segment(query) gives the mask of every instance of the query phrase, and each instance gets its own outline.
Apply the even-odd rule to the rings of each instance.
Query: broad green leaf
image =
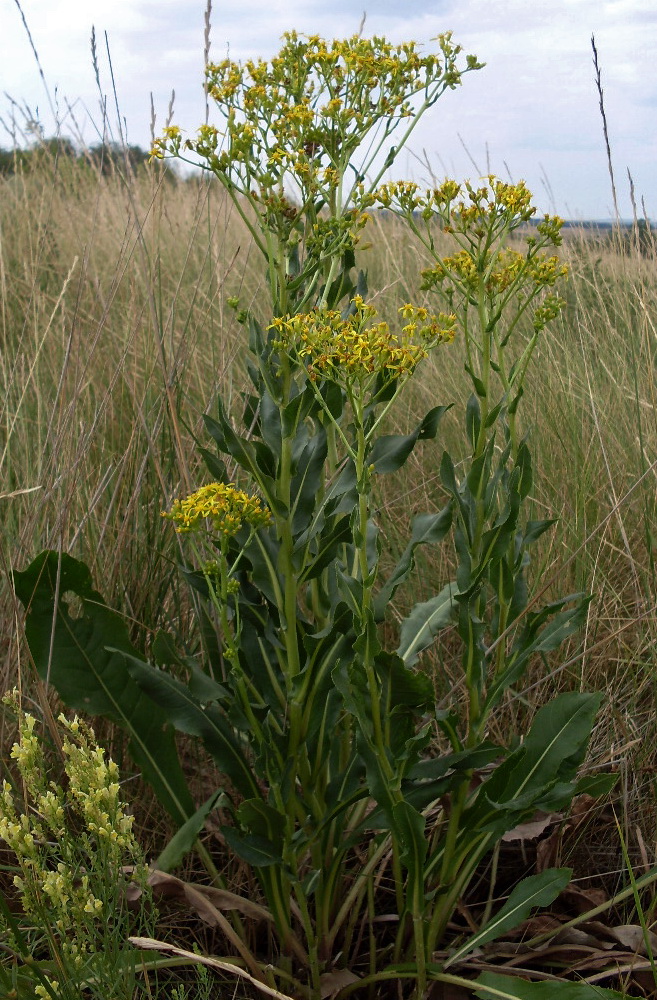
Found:
[[[439,778],[451,771],[475,770],[486,766],[506,753],[504,748],[485,741],[477,747],[460,752],[439,757],[421,760],[408,773],[408,779],[425,781]]]
[[[167,718],[177,730],[200,738],[220,769],[231,781],[239,792],[246,797],[258,797],[260,793],[256,780],[244,756],[230,725],[221,710],[214,705],[203,706],[195,699],[186,685],[169,674],[126,654],[130,673],[139,686],[166,714]]]
[[[163,872],[168,872],[177,867],[194,846],[209,814],[215,809],[224,793],[220,790],[214,792],[210,798],[189,818],[170,840],[152,866],[156,869]]]
[[[391,711],[403,707],[413,708],[421,714],[429,709],[435,704],[435,694],[432,681],[426,674],[419,671],[409,669],[401,658],[395,654],[382,651],[376,656],[376,668],[386,687]]]
[[[522,541],[523,546],[528,546],[537,540],[558,521],[558,518],[550,519],[528,520],[525,529]]]
[[[257,835],[249,834],[242,836],[233,827],[223,826],[221,832],[228,846],[241,858],[249,864],[255,867],[266,867],[283,864],[281,854],[271,842],[265,838]]]
[[[530,982],[519,977],[486,972],[480,975],[471,985],[480,1000],[628,1000],[624,995],[614,990],[601,988],[594,984],[562,980]]]
[[[326,434],[323,428],[318,434],[308,439],[295,464],[293,477],[291,485],[291,495],[294,499],[292,506],[293,530],[296,534],[305,529],[309,524],[317,503],[317,498],[323,485],[323,470],[328,450]]]
[[[123,618],[106,605],[101,595],[93,589],[90,571],[85,564],[64,553],[44,551],[22,572],[14,571],[14,583],[17,595],[26,608],[26,636],[38,673],[42,679],[53,685],[66,705],[85,714],[109,718],[127,731],[131,756],[155,791],[159,800],[177,823],[184,823],[196,810],[176,752],[173,729],[168,725],[168,716],[134,681],[128,669],[126,655],[141,663],[137,649],[131,645]],[[81,602],[81,614],[74,618],[70,611],[69,597],[72,593]]]
[[[401,468],[406,460],[413,450],[417,441],[435,438],[441,418],[450,406],[438,406],[431,409],[413,432],[408,435],[383,435],[376,440],[368,457],[369,463],[374,466],[374,471],[378,474],[385,474],[394,472]]]
[[[456,584],[448,583],[440,593],[428,601],[416,605],[409,616],[401,623],[400,644],[397,651],[407,666],[411,666],[417,661],[419,654],[431,644],[438,632],[453,621],[455,605]]]
[[[527,621],[514,642],[510,662],[489,687],[486,704],[487,709],[495,705],[503,691],[518,680],[524,673],[531,656],[541,652],[548,652],[557,648],[568,638],[579,631],[585,622],[591,598],[580,594],[574,594],[553,603],[537,612],[527,616]],[[564,610],[557,610],[574,598],[577,602],[574,607]],[[551,614],[555,614],[551,621],[547,620]]]
[[[486,799],[492,819],[503,819],[508,814],[508,821],[517,810],[531,808],[555,783],[572,781],[583,759],[601,698],[599,694],[563,693],[539,710],[521,747],[502,763],[480,790],[483,794],[473,807],[474,823],[482,830],[484,819],[479,813]]]
[[[526,878],[513,889],[507,901],[493,918],[486,924],[484,928],[474,935],[444,963],[444,969],[458,962],[466,955],[487,943],[500,937],[523,922],[529,915],[533,908],[549,906],[559,894],[570,882],[572,870],[568,868],[547,869],[537,875]]]

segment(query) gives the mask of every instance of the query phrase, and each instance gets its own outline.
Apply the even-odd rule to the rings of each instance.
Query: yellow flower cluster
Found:
[[[176,499],[173,503],[170,511],[162,512],[162,516],[173,521],[177,532],[186,533],[202,530],[204,520],[209,522],[213,530],[226,538],[234,536],[245,523],[255,529],[271,523],[271,513],[257,497],[251,496],[231,484],[211,483],[199,489],[184,499]]]
[[[450,32],[437,37],[439,52],[422,55],[413,41],[394,46],[382,37],[365,38],[355,35],[348,39],[327,41],[316,35],[302,36],[293,31],[285,34],[280,52],[270,60],[249,60],[243,65],[228,59],[206,66],[206,88],[225,120],[223,130],[207,124],[198,129],[198,137],[182,142],[179,128],[170,125],[154,143],[151,156],[178,155],[183,146],[199,154],[214,172],[241,183],[245,193],[257,190],[258,196],[278,185],[286,174],[294,176],[302,188],[320,190],[338,183],[349,159],[370,132],[384,122],[387,135],[401,122],[413,114],[411,99],[418,93],[431,105],[446,87],[455,88],[461,81],[462,73],[481,67],[474,56],[467,56],[465,69],[456,68],[461,47],[452,43]]]
[[[406,181],[383,184],[375,193],[376,200],[382,207],[393,208],[407,216],[419,212],[427,222],[437,216],[442,221],[444,231],[465,234],[473,232],[482,237],[487,233],[504,229],[511,231],[530,219],[537,211],[531,204],[531,194],[523,181],[513,184],[505,182],[492,175],[487,175],[485,185],[475,188],[468,180],[462,185],[448,178],[441,185],[422,193],[417,185]],[[556,235],[562,223],[556,216],[551,221],[549,215],[541,226],[552,232],[556,229]]]
[[[507,248],[493,256],[491,250],[482,255],[473,251],[462,250],[452,255],[441,258],[433,267],[422,271],[424,290],[440,286],[448,280],[467,293],[475,293],[482,279],[487,293],[493,296],[498,293],[502,293],[517,283],[529,281],[538,289],[547,286],[553,286],[559,278],[568,275],[568,268],[557,256],[540,253],[529,256]]]
[[[402,317],[407,320],[399,336],[392,333],[385,321],[375,321],[378,311],[359,296],[352,299],[352,310],[345,319],[339,311],[326,309],[274,320],[270,327],[278,334],[280,346],[301,359],[307,359],[309,376],[314,381],[321,377],[344,385],[369,382],[372,376],[380,374],[390,378],[400,378],[412,374],[418,364],[437,343],[452,341],[455,333],[456,317],[452,315],[430,316],[426,309],[408,304],[401,308]]]

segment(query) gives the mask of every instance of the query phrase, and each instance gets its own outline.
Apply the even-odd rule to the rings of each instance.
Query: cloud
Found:
[[[635,175],[636,188],[651,198],[655,168],[654,108],[657,103],[657,81],[653,67],[657,38],[657,14],[653,0],[418,0],[401,8],[397,0],[241,0],[240,4],[216,5],[211,32],[213,58],[269,57],[276,51],[281,34],[289,28],[334,37],[348,36],[358,31],[365,3],[367,9],[366,34],[386,34],[393,42],[414,38],[429,47],[431,38],[450,28],[466,52],[475,52],[486,64],[485,70],[465,76],[461,89],[446,94],[426,118],[399,168],[422,172],[417,157],[425,150],[440,174],[444,167],[461,177],[474,171],[463,143],[480,166],[489,155],[492,169],[524,177],[547,206],[544,173],[549,177],[560,212],[567,206],[586,217],[608,214],[608,181],[589,39],[595,33],[614,157],[620,173],[628,165]],[[99,102],[90,50],[91,25],[95,24],[102,91],[113,101],[105,39],[107,33],[121,116],[127,120],[129,139],[148,144],[151,91],[161,126],[173,88],[176,93],[176,121],[190,131],[205,117],[202,85],[205,0],[24,0],[24,10],[50,87],[64,109],[64,95],[74,102],[88,141],[94,141]],[[14,98],[25,100],[47,119],[47,103],[18,11],[12,4],[4,4],[0,19],[3,48],[3,86]]]

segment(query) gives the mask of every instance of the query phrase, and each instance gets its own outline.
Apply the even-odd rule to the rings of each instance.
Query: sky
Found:
[[[447,92],[421,121],[410,148],[395,164],[394,176],[424,182],[447,176],[476,179],[487,172],[527,183],[541,212],[555,212],[569,219],[610,219],[614,210],[592,59],[591,36],[595,34],[621,218],[632,218],[628,169],[632,177],[639,213],[657,220],[657,3],[653,0],[230,0],[229,4],[215,0],[211,16],[211,59],[269,58],[277,51],[283,31],[292,29],[336,39],[357,33],[365,12],[364,35],[384,35],[394,43],[415,39],[428,52],[436,35],[450,29],[455,42],[487,64],[483,70],[465,75],[460,89]],[[205,116],[203,88],[205,0],[20,0],[43,73],[41,77],[16,0],[0,0],[0,146],[10,146],[11,120],[24,123],[26,113],[37,116],[48,135],[54,131],[51,106],[55,107],[64,134],[79,134],[90,145],[99,139],[101,99],[107,100],[109,122],[116,135],[119,118],[130,142],[150,147],[152,94],[158,134],[164,124],[173,89],[175,93],[173,122],[192,134]],[[89,40],[95,27],[99,92]]]

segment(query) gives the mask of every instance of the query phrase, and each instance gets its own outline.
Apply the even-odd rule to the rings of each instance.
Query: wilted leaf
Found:
[[[248,899],[223,889],[189,883],[156,869],[150,872],[148,882],[157,897],[174,900],[186,905],[198,915],[202,921],[210,926],[218,926],[217,911],[235,910],[250,918],[260,921],[272,921],[272,916],[266,908]]]
[[[264,993],[280,1000],[292,1000],[294,999],[260,981],[245,970],[231,963],[213,958],[200,955],[177,947],[168,943],[145,937],[131,937],[127,939],[134,947],[145,950],[153,950],[157,952],[187,959],[191,963],[200,964],[241,977],[247,980]]]
[[[348,969],[342,969],[333,971],[323,974],[320,978],[320,988],[322,1000],[325,998],[334,996],[342,988],[358,981],[360,977],[356,975]]]
[[[549,813],[537,812],[531,820],[522,823],[512,829],[502,836],[502,841],[507,842],[533,840],[540,836],[550,826],[561,821],[564,815],[560,813]]]

